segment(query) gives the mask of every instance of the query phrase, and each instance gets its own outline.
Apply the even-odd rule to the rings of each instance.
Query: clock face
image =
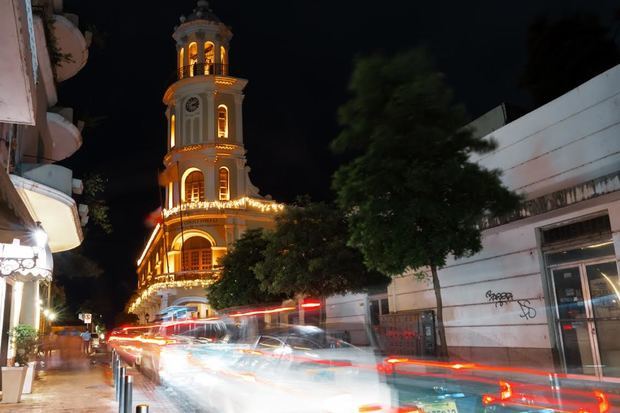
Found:
[[[193,112],[199,108],[200,103],[197,97],[191,97],[186,101],[185,108],[188,112]]]

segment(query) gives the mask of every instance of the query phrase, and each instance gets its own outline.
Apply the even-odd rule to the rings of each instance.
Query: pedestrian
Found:
[[[82,339],[82,352],[87,355],[91,354],[90,353],[90,349],[91,339],[92,338],[91,333],[87,330],[83,332],[80,335]]]

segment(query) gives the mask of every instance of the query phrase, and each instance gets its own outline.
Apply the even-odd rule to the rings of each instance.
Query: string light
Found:
[[[216,277],[215,273],[209,273],[206,278],[199,278],[192,280],[181,280],[177,281],[173,280],[161,282],[157,282],[152,284],[141,293],[128,308],[128,313],[133,313],[139,307],[141,303],[149,299],[149,297],[161,289],[170,288],[183,288],[188,289],[198,287],[205,288],[215,281]]]
[[[284,207],[284,204],[279,204],[275,202],[265,201],[247,197],[243,197],[235,200],[223,201],[206,201],[185,203],[175,207],[163,210],[164,217],[167,218],[182,211],[195,210],[215,210],[219,211],[229,209],[255,209],[264,213],[277,213],[283,211]]]

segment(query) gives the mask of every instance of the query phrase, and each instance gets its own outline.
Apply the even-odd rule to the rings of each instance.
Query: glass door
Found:
[[[556,297],[558,324],[561,334],[565,364],[568,373],[615,377],[620,377],[620,305],[620,281],[615,260],[596,263],[581,263],[554,269],[552,271]]]
[[[600,374],[609,377],[620,377],[620,282],[616,262],[610,261],[585,266],[586,273],[592,311],[592,328],[597,341],[596,345],[599,354]]]
[[[558,321],[563,344],[565,365],[568,373],[596,375],[596,370],[594,352],[592,348],[591,331],[586,297],[582,283],[581,268],[577,265],[553,270],[553,279],[555,287]]]

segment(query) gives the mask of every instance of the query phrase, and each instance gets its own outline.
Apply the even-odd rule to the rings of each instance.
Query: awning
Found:
[[[49,247],[45,248],[23,245],[16,242],[11,244],[0,243],[0,277],[9,276],[21,281],[30,281],[34,278],[48,280],[52,278],[53,260]]]
[[[12,244],[14,239],[19,239],[22,245],[35,245],[31,237],[31,233],[37,227],[27,208],[15,188],[9,176],[3,168],[0,172],[0,243]]]

